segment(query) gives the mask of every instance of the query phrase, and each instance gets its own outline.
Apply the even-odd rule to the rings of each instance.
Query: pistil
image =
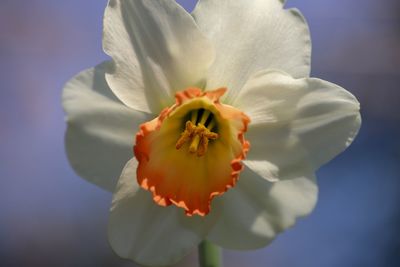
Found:
[[[198,148],[201,138],[199,134],[195,134],[194,139],[193,137],[189,148],[189,152],[192,153],[196,153],[198,150]]]

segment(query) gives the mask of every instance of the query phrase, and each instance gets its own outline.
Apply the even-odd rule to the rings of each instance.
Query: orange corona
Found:
[[[220,97],[226,92],[225,88],[204,92],[197,88],[189,88],[176,94],[176,103],[172,106],[164,109],[158,117],[141,125],[140,129],[136,136],[136,143],[134,147],[134,153],[139,163],[137,171],[137,178],[141,187],[152,192],[154,201],[159,205],[166,206],[173,204],[184,209],[188,216],[196,215],[205,216],[210,212],[210,206],[213,198],[224,193],[235,184],[243,167],[241,162],[245,157],[251,144],[243,138],[250,120],[243,112],[228,105],[220,103]]]

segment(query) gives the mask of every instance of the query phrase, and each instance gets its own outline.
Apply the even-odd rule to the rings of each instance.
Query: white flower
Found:
[[[265,246],[281,231],[293,225],[296,219],[311,212],[317,200],[317,187],[314,174],[317,169],[350,145],[360,126],[359,104],[355,98],[341,87],[325,81],[309,77],[310,67],[310,39],[307,24],[298,10],[284,10],[282,0],[200,0],[193,13],[189,14],[173,0],[110,0],[104,16],[103,50],[114,60],[84,71],[68,82],[64,89],[63,102],[67,116],[66,146],[69,159],[76,172],[89,181],[114,193],[109,224],[109,240],[114,250],[122,257],[147,265],[166,265],[174,263],[205,238],[223,247],[231,249],[253,249]]]

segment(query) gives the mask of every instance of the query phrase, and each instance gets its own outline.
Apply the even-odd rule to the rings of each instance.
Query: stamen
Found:
[[[203,113],[200,121],[199,124],[205,125],[205,123],[207,120],[210,114],[210,111],[209,110],[205,110]]]
[[[207,129],[211,131],[213,129],[215,125],[215,120],[210,120],[212,121],[208,124]]]
[[[198,110],[194,111],[192,111],[191,116],[191,122],[195,125],[196,125],[198,116]]]
[[[191,120],[188,120],[185,125],[185,129],[182,133],[176,144],[176,149],[180,149],[186,142],[190,142],[189,148],[189,152],[193,154],[196,153],[198,157],[205,155],[208,149],[209,139],[214,140],[218,138],[218,134],[211,131],[216,124],[214,119],[210,116],[211,112],[208,110],[196,110],[191,113]],[[196,125],[199,115],[201,113],[200,121]],[[205,123],[208,122],[208,126],[206,128]]]
[[[178,140],[176,144],[176,149],[180,149],[192,136],[194,132],[195,127],[193,123],[190,122],[192,121],[187,121],[186,123],[186,127],[184,131],[185,132],[182,132],[181,136]]]

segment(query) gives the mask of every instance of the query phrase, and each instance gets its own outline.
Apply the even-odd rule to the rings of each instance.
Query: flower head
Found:
[[[317,187],[314,174],[318,168],[349,146],[360,128],[359,104],[355,98],[341,87],[319,79],[308,77],[310,70],[310,39],[307,26],[299,11],[293,9],[285,10],[280,0],[200,0],[193,13],[189,14],[173,0],[109,0],[104,17],[103,48],[112,60],[82,72],[68,82],[64,89],[63,102],[67,115],[66,147],[70,163],[80,176],[114,193],[109,224],[109,239],[114,250],[122,257],[147,265],[166,265],[174,263],[202,240],[206,238],[223,247],[234,249],[253,249],[265,246],[280,232],[294,224],[296,219],[311,212],[317,200]]]

